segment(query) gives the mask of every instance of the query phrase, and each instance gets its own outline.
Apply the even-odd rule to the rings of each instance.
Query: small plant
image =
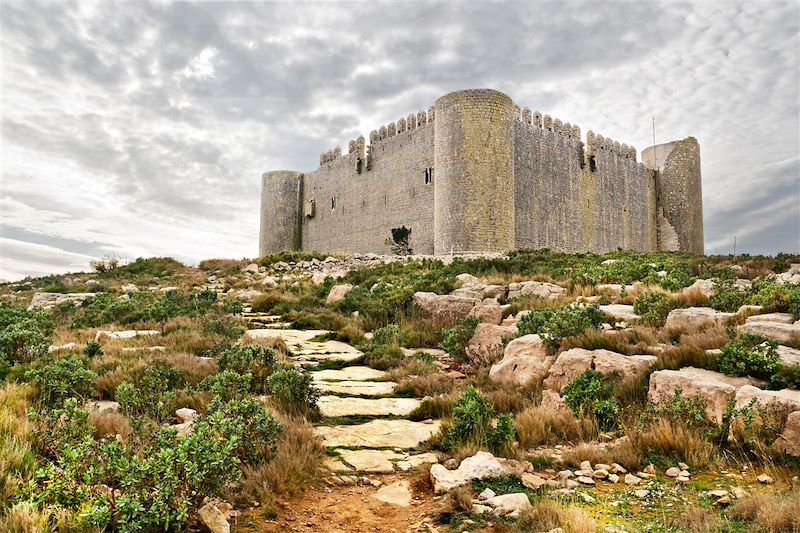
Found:
[[[716,360],[719,370],[727,375],[738,376],[751,376],[769,379],[778,369],[777,341],[767,341],[759,335],[745,333],[736,337],[732,330],[729,330],[730,341],[721,349],[721,353],[716,356]]]
[[[709,300],[709,305],[714,309],[727,312],[736,312],[740,307],[746,303],[747,297],[746,293],[735,285],[735,279],[723,279],[715,281],[715,291]]]
[[[604,315],[597,305],[583,305],[574,304],[554,310],[550,309],[532,310],[521,318],[517,325],[519,336],[530,334],[539,334],[551,350],[557,349],[563,339],[580,334],[589,329],[598,327],[603,321]]]
[[[174,412],[177,398],[174,390],[181,378],[180,373],[162,362],[157,362],[135,373],[133,383],[123,382],[116,389],[115,398],[123,412],[130,416],[147,416],[160,422],[171,420]]]
[[[608,429],[616,425],[620,408],[614,396],[614,387],[602,373],[592,369],[588,369],[580,375],[569,382],[564,388],[562,393],[568,406],[578,416],[594,416],[597,420],[601,427]]]
[[[5,303],[0,303],[0,360],[4,359],[10,363],[27,363],[47,353],[53,328],[53,324],[51,316],[43,311],[37,310],[28,311],[23,308],[11,306]]]
[[[25,373],[26,380],[35,382],[38,387],[40,401],[44,406],[51,407],[61,405],[67,398],[74,398],[85,399],[89,397],[93,389],[92,382],[98,376],[86,367],[84,360],[77,356],[72,356],[60,359],[34,370],[30,370]]]
[[[443,430],[442,446],[446,449],[453,451],[464,445],[473,444],[479,446],[486,446],[496,453],[501,453],[513,440],[515,433],[513,417],[509,414],[500,416],[496,428],[492,428],[492,420],[495,413],[487,398],[471,385],[465,391],[453,407],[452,412],[453,422]]]
[[[391,239],[386,240],[386,244],[395,255],[411,255],[412,251],[409,241],[411,232],[412,230],[403,226],[391,229]]]
[[[274,452],[277,439],[284,427],[256,400],[248,398],[223,402],[218,396],[210,406],[211,414],[208,419],[208,424],[217,434],[226,438],[235,437],[236,447],[232,454],[243,462],[251,464],[259,464],[269,460]]]
[[[199,386],[200,389],[210,391],[214,397],[218,397],[223,401],[229,401],[243,399],[249,394],[251,390],[253,377],[251,373],[240,374],[231,370],[224,370],[204,379]]]
[[[91,340],[84,345],[83,354],[89,358],[101,357],[104,353],[101,345],[97,340]]]
[[[463,362],[465,359],[465,349],[473,335],[478,325],[482,320],[478,317],[467,317],[452,328],[443,331],[443,339],[441,344],[442,348],[456,360]]]
[[[295,368],[281,368],[273,372],[268,379],[267,388],[273,400],[280,409],[290,414],[306,414],[316,409],[316,403],[319,396],[318,390],[312,386],[312,377],[310,373],[300,371]]]
[[[390,324],[374,331],[372,340],[372,344],[376,346],[402,346],[404,343],[404,336],[398,325],[394,324]]]
[[[666,294],[659,292],[651,291],[638,296],[634,302],[634,312],[642,317],[641,320],[643,324],[656,327],[663,326],[670,311],[684,307],[682,303],[670,297]]]
[[[262,393],[266,391],[266,382],[273,369],[277,357],[274,350],[250,343],[249,345],[236,345],[224,350],[217,358],[217,367],[219,372],[229,370],[240,374],[251,373],[253,380],[253,392]]]

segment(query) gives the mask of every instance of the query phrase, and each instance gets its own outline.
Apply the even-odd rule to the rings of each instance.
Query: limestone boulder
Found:
[[[609,305],[600,305],[599,307],[602,312],[609,316],[615,321],[623,321],[631,323],[638,321],[641,317],[634,312],[633,305],[615,304],[611,304]]]
[[[100,339],[105,338],[117,340],[123,340],[132,339],[138,337],[160,335],[160,332],[156,330],[134,330],[112,331],[100,330],[96,332],[95,339],[99,341]]]
[[[544,381],[545,388],[560,392],[572,380],[591,367],[607,376],[617,371],[619,383],[626,382],[640,377],[645,374],[650,367],[657,362],[657,357],[649,355],[638,355],[628,356],[607,350],[588,350],[581,348],[574,348],[560,353],[552,366],[548,376]]]
[[[501,516],[512,514],[516,515],[523,512],[532,510],[532,506],[527,495],[523,493],[512,493],[489,498],[483,502],[494,509],[494,514]]]
[[[350,284],[340,284],[332,287],[326,299],[326,304],[332,304],[344,300],[347,295],[354,287]]]
[[[211,533],[230,533],[230,526],[224,513],[213,503],[208,503],[199,509],[198,516],[200,520]]]
[[[778,451],[796,457],[800,457],[800,409],[789,414],[786,424],[781,434],[772,445]]]
[[[517,330],[516,326],[504,326],[486,323],[481,323],[477,327],[465,350],[467,357],[470,361],[489,364],[495,362],[502,357],[502,344],[504,340],[512,338],[517,334]]]
[[[791,264],[790,268],[786,272],[778,274],[776,277],[776,283],[781,284],[789,283],[790,284],[800,284],[800,264],[794,263],[796,264]]]
[[[263,295],[263,292],[253,289],[242,289],[234,292],[234,296],[243,302],[251,302]]]
[[[775,340],[781,343],[792,343],[800,341],[800,324],[796,323],[789,324],[780,322],[767,322],[751,321],[751,316],[746,322],[737,328],[740,333],[750,333],[757,334],[772,340]]]
[[[548,410],[556,411],[568,409],[565,399],[557,392],[549,389],[544,389],[542,392],[542,396],[541,407]]]
[[[702,293],[705,297],[711,297],[716,291],[716,285],[714,281],[710,279],[697,279],[693,284],[683,289],[682,292],[687,293],[687,292],[698,291]]]
[[[241,269],[242,272],[245,273],[257,274],[259,272],[259,268],[257,264],[255,263],[250,263]]]
[[[721,422],[727,402],[735,397],[737,390],[746,385],[753,385],[754,381],[750,378],[744,377],[731,377],[717,372],[691,367],[687,367],[679,370],[662,370],[654,372],[650,377],[648,396],[648,401],[655,403],[667,400],[673,397],[676,390],[680,389],[684,397],[694,398],[699,397],[706,401],[706,413],[713,420]]]
[[[129,293],[136,292],[140,291],[136,285],[131,283],[132,284],[128,284],[122,285],[121,290],[125,293]]]
[[[451,295],[438,295],[434,293],[426,292],[416,292],[413,297],[413,302],[434,317],[447,323],[453,323],[468,316],[473,307],[481,301],[480,299]]]
[[[767,322],[772,323],[793,324],[795,321],[792,315],[787,313],[774,312],[776,313],[768,313],[753,315],[746,318],[746,323],[750,323]]]
[[[800,365],[800,349],[793,348],[781,345],[777,346],[777,351],[780,363],[787,366]]]
[[[481,280],[473,275],[467,273],[463,273],[456,276],[456,279],[460,287],[482,285],[483,283]]]
[[[490,299],[488,301],[477,304],[473,307],[468,316],[475,316],[480,318],[482,322],[493,324],[500,324],[502,320],[503,308],[496,300]]]
[[[526,296],[534,296],[551,300],[557,299],[566,293],[566,289],[560,286],[551,283],[535,281],[526,281],[522,282],[509,284],[508,289],[509,289],[508,296],[509,299]]]
[[[513,340],[506,346],[502,360],[491,367],[489,375],[492,380],[502,383],[508,383],[518,385],[524,385],[534,379],[541,379],[545,376],[555,360],[555,356],[550,356],[547,349],[538,334],[530,334]]]
[[[771,405],[785,406],[793,410],[800,410],[800,391],[796,390],[785,389],[777,391],[767,390],[763,390],[757,387],[750,385],[744,385],[737,390],[735,395],[736,405],[739,408],[749,405],[754,399],[763,407]]]
[[[175,411],[176,418],[179,424],[182,424],[188,422],[192,422],[196,420],[199,416],[197,411],[193,409],[189,408],[181,408]]]
[[[733,313],[721,312],[709,307],[691,307],[682,309],[674,309],[668,314],[664,328],[678,328],[689,329],[701,327],[721,326],[722,327],[727,326],[736,315]]]
[[[33,295],[30,305],[27,310],[39,309],[49,310],[59,305],[69,303],[78,305],[87,300],[93,299],[98,293],[66,293],[38,292]]]
[[[474,456],[464,459],[456,470],[449,470],[440,464],[431,465],[430,476],[436,494],[441,494],[463,485],[470,483],[474,480],[488,478],[499,477],[506,474],[500,461],[489,452],[479,451]]]

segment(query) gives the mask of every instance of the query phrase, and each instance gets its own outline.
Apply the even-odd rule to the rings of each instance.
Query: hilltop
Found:
[[[490,532],[687,531],[800,531],[800,256],[698,256],[679,252],[575,254],[523,250],[505,254],[477,254],[463,257],[279,254],[248,260],[211,259],[189,267],[169,258],[138,259],[128,264],[98,260],[95,271],[29,279],[0,285],[0,522],[2,531],[354,531],[481,531]]]

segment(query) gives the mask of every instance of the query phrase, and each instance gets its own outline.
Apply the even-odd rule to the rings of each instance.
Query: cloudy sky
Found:
[[[707,253],[730,253],[734,236],[742,253],[800,252],[800,9],[797,2],[594,2],[440,3],[436,2],[298,3],[93,1],[44,3],[2,0],[0,4],[0,117],[0,279],[86,269],[90,260],[111,254],[127,258],[168,255],[190,263],[209,257],[251,257],[257,254],[259,175],[269,169],[313,170],[320,152],[414,111],[428,108],[440,94],[460,88],[490,87],[504,91],[519,103],[642,149],[652,143],[651,116],[655,116],[659,143],[693,134],[701,144]]]

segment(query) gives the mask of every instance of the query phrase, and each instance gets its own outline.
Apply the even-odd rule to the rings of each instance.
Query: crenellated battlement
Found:
[[[641,157],[649,163],[638,162],[636,148],[588,129],[584,135],[578,125],[528,107],[521,107],[500,91],[481,89],[451,92],[439,98],[432,107],[402,116],[346,143],[346,154],[339,145],[320,154],[320,167],[309,172],[278,171],[265,173],[262,183],[262,210],[261,253],[292,249],[332,252],[387,252],[385,243],[393,228],[403,226],[412,229],[411,245],[416,253],[444,254],[465,251],[498,251],[523,248],[545,248],[574,252],[585,251],[681,249],[702,252],[702,204],[700,198],[699,145],[691,138],[645,150]]]

